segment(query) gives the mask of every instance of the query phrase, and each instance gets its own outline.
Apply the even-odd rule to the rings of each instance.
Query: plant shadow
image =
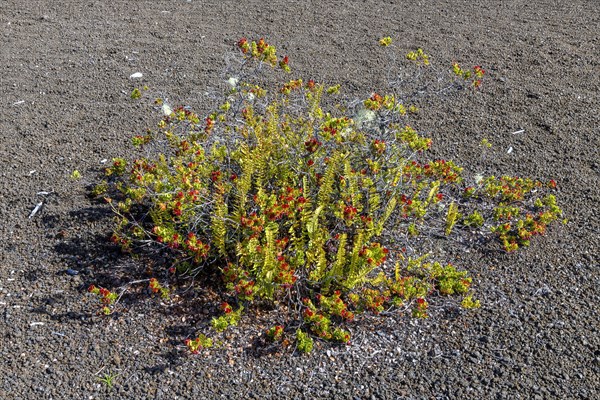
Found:
[[[183,343],[188,338],[194,339],[200,332],[212,337],[223,337],[211,328],[211,320],[221,315],[220,304],[226,298],[224,285],[216,272],[200,275],[193,279],[178,276],[168,271],[173,261],[166,252],[162,254],[126,253],[110,241],[113,212],[104,204],[99,203],[68,213],[72,220],[89,224],[98,224],[101,228],[85,234],[59,241],[54,247],[54,251],[66,260],[68,267],[81,275],[82,281],[79,290],[84,293],[90,284],[120,292],[119,305],[125,309],[136,308],[150,310],[146,315],[152,315],[164,322],[162,334],[169,349],[162,353],[160,363],[145,368],[146,372],[153,374],[162,373],[171,366],[181,364],[189,355]],[[251,323],[252,339],[246,341],[238,340],[234,345],[242,345],[244,356],[255,359],[286,354],[298,354],[289,343],[285,346],[267,341],[264,332],[257,331],[253,325],[264,326],[266,320],[261,320],[257,324]],[[70,312],[53,316],[42,306],[33,312],[48,314],[53,319],[63,322],[87,320],[89,324],[95,324],[104,317],[92,318],[93,313],[86,314]],[[149,278],[156,278],[171,290],[169,301],[161,301],[160,296],[152,293],[148,286]],[[460,316],[454,309],[442,317],[452,321]],[[44,223],[54,225],[57,219],[50,215],[44,218]],[[244,337],[243,327],[233,327],[237,336]],[[249,309],[247,314],[261,314],[260,310]],[[120,313],[112,317],[126,317],[127,313]],[[216,348],[215,352],[227,351]],[[247,317],[251,320],[256,317]]]

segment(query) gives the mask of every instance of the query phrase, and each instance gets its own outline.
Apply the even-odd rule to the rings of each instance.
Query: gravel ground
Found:
[[[430,2],[354,1],[182,1],[99,1],[2,0],[0,7],[0,174],[0,399],[178,399],[195,398],[422,399],[600,399],[599,256],[600,3],[596,1],[511,0],[485,3],[451,0]],[[289,56],[297,76],[342,84],[351,95],[363,98],[386,85],[386,62],[375,41],[389,34],[401,49],[425,48],[437,65],[448,65],[455,60],[468,65],[481,64],[488,72],[488,81],[477,95],[441,98],[427,104],[415,125],[434,139],[435,154],[460,161],[469,173],[513,174],[557,180],[568,224],[551,228],[546,237],[516,254],[489,252],[453,253],[457,263],[471,271],[482,308],[472,312],[447,312],[452,308],[438,303],[428,320],[412,320],[403,316],[364,317],[352,326],[353,343],[342,347],[319,346],[309,357],[265,346],[259,334],[268,315],[247,314],[240,328],[226,332],[226,345],[191,357],[185,352],[181,341],[205,328],[212,312],[202,304],[209,291],[177,304],[161,304],[158,300],[128,292],[123,299],[124,310],[109,318],[100,318],[84,288],[98,281],[114,289],[143,276],[147,263],[121,256],[105,242],[111,230],[110,210],[86,198],[84,186],[93,182],[105,159],[134,156],[129,138],[157,122],[150,105],[129,100],[131,89],[144,83],[174,104],[185,104],[201,111],[208,101],[204,92],[222,78],[224,57],[239,37],[266,38]],[[54,191],[36,217],[27,218],[40,199],[39,191]],[[495,145],[483,160],[479,144],[484,137]],[[112,389],[97,379],[116,373]],[[84,179],[75,183],[68,178],[76,168]],[[140,81],[128,78],[136,71],[144,74]]]

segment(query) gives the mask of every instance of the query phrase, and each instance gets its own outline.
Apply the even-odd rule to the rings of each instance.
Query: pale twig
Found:
[[[43,200],[36,204],[35,208],[33,209],[28,217],[29,219],[33,218],[36,214],[42,210],[49,196],[56,193],[53,191],[48,192],[46,191],[41,191],[36,193],[37,196],[41,196]]]
[[[104,366],[93,375],[98,375],[100,372],[106,368],[106,366]]]
[[[37,204],[30,214],[28,218],[30,219],[32,218],[42,209],[44,205],[44,201],[42,201],[38,203]]]

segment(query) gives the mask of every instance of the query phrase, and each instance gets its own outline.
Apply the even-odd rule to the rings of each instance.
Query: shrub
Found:
[[[196,275],[216,273],[222,280],[226,294],[238,304],[237,312],[226,302],[221,316],[212,321],[218,331],[238,322],[242,310],[257,299],[285,301],[300,313],[291,316],[305,329],[297,331],[298,347],[309,352],[313,343],[307,332],[324,339],[348,343],[351,334],[340,327],[353,319],[354,313],[368,310],[377,314],[391,307],[410,306],[415,317],[426,317],[430,295],[461,295],[464,307],[473,308],[480,304],[472,298],[468,274],[447,263],[425,262],[428,255],[406,250],[413,237],[423,235],[432,239],[486,233],[496,236],[507,252],[526,245],[562,214],[553,195],[545,193],[554,186],[530,179],[506,176],[481,178],[475,186],[464,186],[461,168],[451,160],[429,159],[426,154],[433,141],[420,135],[407,121],[416,108],[392,94],[374,94],[354,108],[336,106],[341,88],[299,79],[286,80],[273,90],[258,84],[267,64],[289,73],[288,57],[278,58],[275,48],[262,39],[256,42],[243,39],[238,42],[241,58],[238,71],[229,79],[223,100],[216,111],[203,118],[186,108],[162,107],[164,114],[157,131],[134,137],[133,144],[146,150],[147,155],[130,162],[118,158],[106,172],[111,185],[119,192],[108,199],[117,217],[112,240],[126,250],[172,255],[177,271]],[[455,64],[447,76],[478,89],[485,71],[479,67],[465,71]],[[408,53],[405,62],[416,64],[416,68],[427,68],[431,62],[422,49]],[[168,296],[155,279],[151,288]],[[284,328],[279,328],[268,335],[279,338]],[[388,47],[392,41],[385,37],[381,45]]]

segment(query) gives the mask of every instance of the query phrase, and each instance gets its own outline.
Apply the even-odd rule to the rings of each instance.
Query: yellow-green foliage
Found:
[[[463,187],[462,169],[450,160],[429,160],[425,154],[433,142],[409,125],[407,110],[394,95],[372,95],[355,113],[373,112],[374,124],[360,124],[337,108],[323,110],[331,96],[338,96],[342,88],[299,79],[286,81],[273,91],[250,82],[238,82],[233,91],[230,86],[217,110],[204,119],[184,107],[175,108],[159,122],[157,130],[133,141],[152,155],[130,162],[118,158],[106,172],[121,194],[118,202],[109,200],[118,218],[112,241],[130,250],[140,243],[146,248],[172,253],[180,265],[187,265],[197,273],[210,266],[218,268],[229,293],[245,303],[259,296],[270,300],[302,297],[309,293],[327,296],[337,293],[335,302],[349,300],[348,306],[378,312],[391,305],[414,301],[416,317],[427,316],[426,296],[434,289],[442,295],[466,294],[471,282],[466,273],[457,271],[451,264],[423,263],[421,258],[407,262],[399,252],[393,255],[398,264],[395,273],[384,267],[392,248],[401,248],[413,237],[432,230],[449,235],[461,226],[486,226],[497,234],[507,250],[526,242],[560,214],[554,197],[530,200],[537,182],[519,178],[485,178],[475,187]],[[347,341],[347,331],[326,328],[330,317],[349,319],[347,307],[322,300],[305,320],[312,332],[324,338]],[[277,59],[275,48],[262,41],[252,42],[238,41],[245,64],[266,63],[289,72],[288,59]],[[238,321],[240,309],[212,320],[218,331]],[[409,54],[408,59],[428,66],[428,56],[420,50]],[[298,330],[298,346],[303,352],[313,346]],[[464,192],[477,204],[477,209],[459,201]],[[515,225],[507,226],[503,219],[520,217]],[[535,215],[527,210],[538,208]]]
[[[312,351],[314,344],[313,339],[306,333],[299,329],[296,331],[296,335],[297,345],[298,350],[304,353],[309,353]]]
[[[449,205],[446,220],[446,225],[445,234],[449,236],[453,228],[460,216],[458,212],[458,207],[456,203],[453,202]]]

